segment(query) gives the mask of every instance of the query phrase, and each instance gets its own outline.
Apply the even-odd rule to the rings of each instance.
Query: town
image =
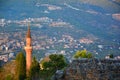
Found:
[[[113,40],[113,43],[117,44],[119,46],[100,44],[103,43],[104,43],[104,41],[99,39],[93,35],[89,34],[87,36],[83,36],[75,38],[76,37],[68,33],[73,30],[73,25],[70,24],[70,23],[62,21],[63,20],[54,20],[47,17],[42,17],[40,18],[30,18],[23,20],[17,21],[19,20],[10,20],[0,19],[0,24],[1,28],[0,35],[0,60],[2,60],[5,62],[6,62],[14,58],[17,53],[21,51],[24,51],[25,41],[25,36],[27,28],[24,26],[27,26],[27,23],[30,22],[31,24],[32,39],[33,51],[33,55],[35,55],[39,61],[45,56],[47,56],[51,54],[62,54],[67,57],[67,58],[69,61],[70,62],[72,58],[74,53],[78,50],[83,50],[85,49],[91,52],[95,55],[95,57],[99,58],[99,54],[100,56],[102,52],[103,53],[107,52],[107,50],[114,50],[114,49],[119,51],[120,50],[119,43],[120,45],[119,40],[117,43],[117,40]],[[14,29],[14,27],[8,27],[8,25],[19,26],[17,29]],[[69,29],[65,32],[61,32],[64,28],[68,28]],[[60,31],[55,31],[54,29],[56,28],[60,28]],[[78,32],[82,33],[83,31],[78,30],[76,33]],[[115,57],[119,60],[120,56]],[[108,56],[105,54],[101,57],[105,56],[103,57]],[[48,30],[46,33],[45,29],[49,29]],[[38,29],[39,27],[40,31],[35,29]],[[45,27],[46,25],[50,27]],[[51,34],[49,33],[52,32]],[[73,32],[75,32],[74,30]]]

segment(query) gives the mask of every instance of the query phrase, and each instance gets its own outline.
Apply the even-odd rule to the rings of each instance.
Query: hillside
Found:
[[[28,22],[31,22],[30,27],[31,25],[31,29],[33,41],[34,55],[39,59],[45,56],[46,55],[51,54],[51,52],[55,53],[59,53],[63,52],[66,57],[67,55],[68,59],[72,59],[72,55],[76,52],[74,51],[85,49],[93,53],[93,55],[97,57],[98,58],[103,58],[107,55],[109,54],[113,54],[117,56],[120,55],[120,37],[119,39],[120,33],[120,22],[119,15],[120,11],[119,10],[120,6],[119,4],[119,0],[66,0],[24,0],[11,0],[7,1],[1,0],[0,3],[0,27],[1,27],[0,31],[1,37],[0,35],[1,47],[1,51],[5,49],[4,47],[8,47],[10,51],[13,51],[13,53],[17,53],[19,51],[23,49],[25,42],[26,27]]]

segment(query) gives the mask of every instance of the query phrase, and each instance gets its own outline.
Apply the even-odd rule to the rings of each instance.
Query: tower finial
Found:
[[[28,24],[28,29],[27,33],[26,38],[31,38],[30,26],[30,21]]]

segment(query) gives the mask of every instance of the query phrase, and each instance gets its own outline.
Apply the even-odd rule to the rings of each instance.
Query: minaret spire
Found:
[[[26,71],[27,75],[29,71],[32,63],[32,45],[31,47],[32,41],[30,29],[30,22],[28,25],[28,28],[26,36],[26,44],[24,50],[25,48],[26,56],[26,67],[27,73]]]
[[[28,23],[28,29],[27,33],[26,38],[31,38],[30,26],[30,23]]]

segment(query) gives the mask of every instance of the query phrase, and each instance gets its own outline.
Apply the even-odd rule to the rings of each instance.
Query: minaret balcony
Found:
[[[30,50],[31,49],[32,51],[32,46],[25,46],[24,48],[25,50],[29,49]]]

